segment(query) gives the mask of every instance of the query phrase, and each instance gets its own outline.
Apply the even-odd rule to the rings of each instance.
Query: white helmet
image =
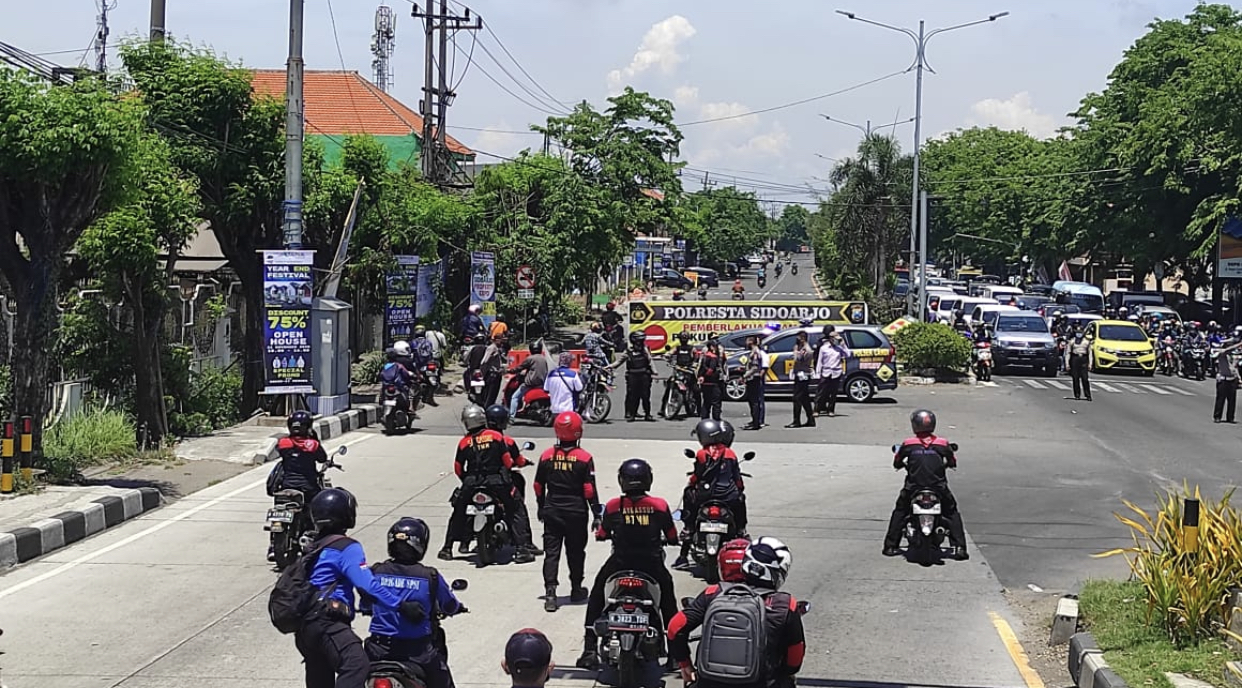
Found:
[[[406,340],[400,340],[395,343],[393,348],[395,353],[400,356],[409,356],[411,353],[411,346]]]
[[[748,582],[777,590],[781,588],[787,577],[792,565],[792,554],[783,542],[773,537],[763,536],[752,542],[745,552],[741,568]]]
[[[477,304],[472,304],[468,309],[470,313],[479,314],[481,311],[481,305]]]

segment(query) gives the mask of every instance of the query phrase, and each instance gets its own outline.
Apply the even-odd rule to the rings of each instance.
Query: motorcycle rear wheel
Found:
[[[291,530],[287,530],[273,535],[273,546],[275,557],[275,566],[277,570],[282,571],[288,566],[296,560],[297,556],[296,548],[298,539],[297,534]]]

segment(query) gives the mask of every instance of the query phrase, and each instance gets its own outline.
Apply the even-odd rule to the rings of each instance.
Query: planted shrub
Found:
[[[913,323],[898,331],[893,338],[897,358],[908,367],[914,369],[961,370],[969,365],[971,350],[971,343],[953,330],[950,326],[939,323]]]
[[[137,453],[135,426],[125,414],[117,410],[93,409],[65,419],[46,429],[43,434],[43,466],[52,480],[63,481],[75,477],[82,469],[130,458]]]
[[[371,351],[361,355],[358,361],[351,366],[351,380],[354,385],[369,385],[374,384],[378,381],[380,372],[385,362],[385,351]]]

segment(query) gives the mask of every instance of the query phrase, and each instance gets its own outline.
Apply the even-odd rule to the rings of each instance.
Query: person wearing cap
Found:
[[[1230,342],[1226,342],[1227,346],[1219,346],[1211,351],[1216,373],[1216,394],[1214,404],[1213,418],[1215,423],[1225,422],[1230,424],[1235,423],[1235,414],[1237,402],[1237,392],[1239,385],[1239,372],[1237,362],[1232,352],[1242,347],[1242,339],[1235,339]]]
[[[571,352],[561,352],[558,357],[558,367],[546,375],[543,385],[544,390],[549,394],[552,414],[558,414],[578,410],[580,395],[584,389],[583,379],[572,367],[574,356]]]
[[[555,666],[552,660],[553,646],[544,633],[532,628],[525,628],[514,633],[506,644],[504,658],[501,666],[505,673],[510,676],[513,688],[542,688],[548,681]]]
[[[831,417],[835,415],[836,399],[844,373],[847,361],[853,355],[841,335],[830,325],[824,327],[824,336],[820,343],[812,376],[819,381],[817,390],[816,411]]]

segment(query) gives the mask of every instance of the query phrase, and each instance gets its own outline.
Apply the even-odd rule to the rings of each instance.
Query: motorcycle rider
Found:
[[[697,438],[701,446],[695,457],[694,469],[683,492],[683,519],[682,550],[673,565],[673,569],[688,569],[690,565],[687,557],[700,505],[710,500],[724,502],[734,516],[738,537],[746,538],[747,514],[745,498],[745,486],[738,458],[731,448],[724,444],[725,435],[722,422],[708,419],[699,422],[693,433]]]
[[[675,289],[672,294],[672,301],[685,301],[684,291],[680,289]]]
[[[592,322],[589,331],[584,338],[583,343],[585,351],[585,358],[593,365],[599,367],[606,367],[609,363],[609,354],[607,350],[612,349],[612,342],[603,336],[603,325],[599,322]]]
[[[706,282],[700,282],[698,286],[697,292],[700,300],[706,300],[708,295],[708,288]]]
[[[402,517],[391,526],[386,537],[389,559],[371,566],[371,571],[381,586],[406,603],[418,605],[423,612],[419,620],[405,618],[398,609],[378,604],[366,594],[361,595],[360,612],[372,615],[370,635],[363,644],[370,660],[399,662],[417,669],[410,674],[423,676],[425,688],[453,688],[454,684],[447,661],[446,641],[438,619],[440,613],[451,616],[467,611],[437,569],[422,564],[431,535],[427,524],[419,518]]]
[[[411,410],[410,388],[418,380],[411,368],[412,352],[409,344],[404,341],[398,341],[386,354],[387,361],[381,369],[379,376],[381,383],[395,385],[398,393],[398,402],[404,411]]]
[[[613,354],[623,350],[625,346],[625,336],[621,324],[624,319],[622,315],[616,311],[617,303],[609,301],[606,305],[605,311],[601,314],[600,319],[603,325],[605,337],[609,339],[612,343]]]
[[[678,345],[671,351],[666,354],[670,358],[674,368],[673,378],[680,374],[685,380],[687,387],[687,404],[692,399],[697,401],[699,397],[698,387],[694,367],[697,358],[695,348],[691,342],[691,335],[687,332],[683,331],[677,334]],[[667,406],[673,386],[673,379],[670,379],[664,390],[659,413],[659,417],[666,417]]]
[[[1081,399],[1084,395],[1088,402],[1092,401],[1092,397],[1089,379],[1089,373],[1092,354],[1091,342],[1085,338],[1085,332],[1081,329],[1077,329],[1074,333],[1066,348],[1067,366],[1070,371],[1075,399]]]
[[[427,336],[426,326],[420,324],[413,329],[413,340],[412,344],[407,343],[407,347],[412,347],[412,358],[415,366],[412,370],[417,371],[417,375],[423,376],[427,366],[436,360],[435,346]],[[434,397],[436,391],[428,384],[423,402],[431,406],[439,406]]]
[[[487,346],[481,358],[480,365],[486,383],[482,397],[483,402],[488,405],[495,403],[499,394],[503,375],[508,363],[508,354],[509,348],[506,334],[492,340]]]
[[[936,417],[930,410],[916,410],[911,416],[911,426],[915,435],[903,441],[894,457],[893,466],[898,470],[904,467],[907,473],[904,484],[892,513],[884,543],[883,554],[887,556],[898,556],[901,552],[899,548],[906,522],[911,513],[910,501],[918,489],[934,489],[941,499],[942,517],[948,528],[950,542],[954,549],[954,558],[960,562],[969,559],[963,525],[955,499],[948,485],[946,468],[957,468],[957,459],[946,438],[935,435]]]
[[[522,381],[511,397],[509,405],[509,412],[511,416],[516,416],[523,404],[525,392],[536,389],[543,389],[550,368],[548,358],[544,354],[542,340],[536,340],[530,344],[530,354],[511,372],[515,376],[520,376]]]
[[[765,665],[769,672],[762,685],[782,688],[794,685],[794,676],[800,671],[805,654],[805,634],[798,602],[792,595],[780,591],[791,569],[792,556],[787,546],[776,538],[764,536],[752,543],[739,541],[747,545],[736,574],[730,565],[730,577],[726,578],[726,557],[733,560],[736,540],[728,543],[721,549],[719,556],[722,584],[710,585],[668,623],[668,633],[670,658],[677,662],[685,686],[693,684],[702,688],[718,688],[711,683],[698,679],[692,664],[689,645],[690,636],[705,620],[710,603],[729,583],[740,582],[750,586],[762,595],[765,607],[764,622],[766,657]]]
[[[498,339],[502,337],[507,337],[509,331],[509,327],[506,321],[504,314],[497,314],[488,329],[489,337],[494,340]]]
[[[488,429],[496,431],[502,435],[510,456],[513,468],[518,469],[531,466],[532,462],[525,457],[518,442],[506,432],[511,420],[508,409],[501,404],[493,404],[485,410]],[[525,476],[518,470],[512,470],[510,474],[516,494],[515,504],[518,510],[517,516],[524,524],[525,533],[532,533],[531,524],[525,502]],[[535,555],[542,555],[543,551],[534,545],[532,540],[523,547]]]
[[[310,504],[315,496],[321,491],[321,481],[317,465],[328,462],[328,456],[322,445],[313,433],[313,417],[308,411],[300,410],[291,413],[286,422],[289,435],[279,439],[276,447],[280,461],[281,478],[277,490],[300,490],[304,497],[303,504]],[[277,534],[273,533],[267,554],[267,561],[275,561],[274,539]]]
[[[671,619],[677,614],[677,602],[672,575],[663,563],[663,547],[677,542],[677,530],[666,500],[648,494],[653,481],[653,473],[648,462],[640,458],[631,458],[622,463],[618,472],[618,481],[623,495],[609,500],[604,509],[600,525],[595,534],[597,540],[613,540],[612,553],[598,572],[589,596],[585,619],[584,651],[575,664],[580,668],[591,670],[598,668],[597,638],[594,628],[595,621],[600,618],[605,608],[604,587],[609,577],[621,570],[633,569],[646,574],[659,584],[661,619]]]
[[[557,593],[559,564],[563,547],[568,562],[571,602],[578,603],[586,601],[589,593],[583,585],[586,547],[589,533],[588,524],[593,514],[598,514],[600,509],[593,456],[579,446],[583,431],[583,420],[576,412],[568,411],[558,415],[553,424],[557,443],[542,454],[539,460],[533,488],[538,502],[538,518],[543,524],[543,543],[546,555],[543,567],[545,590],[545,612],[557,611]],[[594,530],[600,525],[596,516]]]
[[[745,288],[739,276],[735,281],[732,287],[732,292],[735,297],[739,295],[744,295]]]
[[[967,334],[970,330],[968,322],[965,319],[965,315],[963,309],[959,308],[953,311],[953,319],[952,328],[959,334]]]
[[[467,433],[459,443],[454,462],[454,472],[461,480],[461,487],[452,501],[454,508],[448,524],[445,543],[437,555],[441,560],[452,560],[451,546],[454,541],[464,542],[467,538],[465,531],[465,512],[473,493],[479,489],[487,489],[502,505],[514,538],[519,544],[514,559],[514,563],[528,563],[536,559],[530,550],[532,541],[527,519],[520,517],[524,512],[524,505],[519,505],[513,479],[514,458],[507,439],[502,433],[487,427],[486,411],[478,405],[470,404],[463,409],[461,419]]]
[[[481,305],[476,303],[471,305],[468,309],[467,313],[463,318],[460,325],[460,333],[464,341],[468,338],[475,341],[479,340],[485,332],[485,325],[480,315],[481,311]]]
[[[646,335],[641,331],[634,331],[629,336],[630,346],[610,366],[611,370],[626,365],[626,379],[627,385],[625,403],[626,422],[634,422],[637,418],[640,403],[644,412],[645,420],[653,421],[651,413],[651,384],[655,373],[653,357],[646,345]]]
[[[700,419],[712,418],[719,421],[721,417],[724,377],[724,363],[719,350],[719,342],[717,338],[713,337],[708,340],[706,350],[699,359],[695,372],[701,397],[700,410]]]

